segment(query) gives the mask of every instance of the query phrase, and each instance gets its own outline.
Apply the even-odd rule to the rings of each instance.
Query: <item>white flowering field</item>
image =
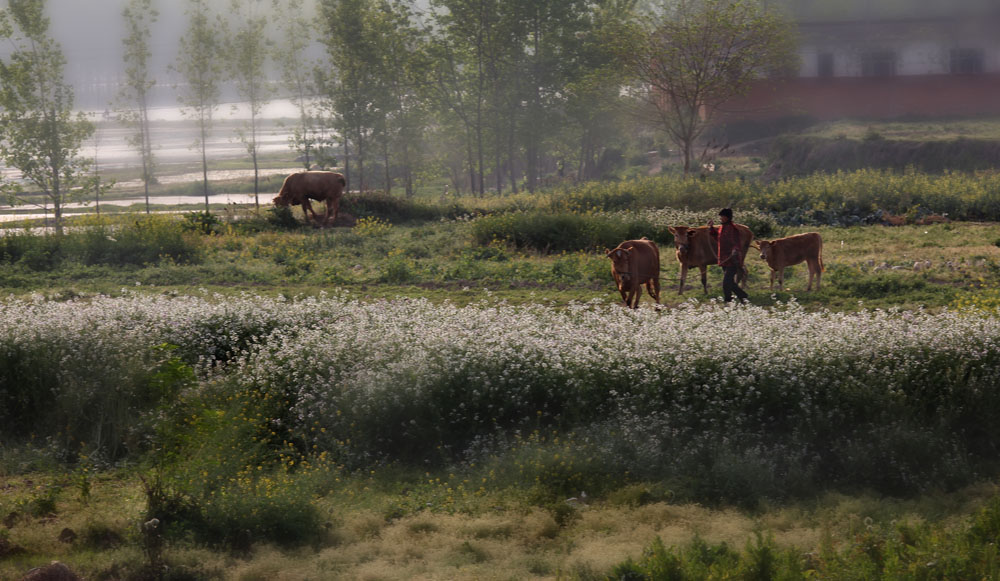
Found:
[[[119,457],[152,449],[178,404],[209,392],[245,403],[240,418],[256,417],[254,441],[294,447],[302,454],[322,454],[355,469],[393,462],[416,466],[498,461],[532,434],[558,434],[578,452],[575,461],[600,477],[685,481],[701,497],[733,499],[745,494],[782,496],[829,486],[871,487],[892,492],[960,485],[994,470],[1000,438],[1000,381],[1000,318],[980,314],[866,311],[852,313],[808,312],[791,303],[770,308],[685,304],[677,309],[632,311],[604,304],[510,306],[490,301],[462,308],[419,300],[360,302],[343,296],[296,300],[244,297],[136,295],[73,301],[9,300],[0,304],[0,440],[46,442],[53,447]]]

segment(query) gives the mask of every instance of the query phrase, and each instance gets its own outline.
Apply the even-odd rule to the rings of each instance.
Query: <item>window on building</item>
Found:
[[[982,73],[984,69],[984,55],[982,49],[972,49],[964,48],[962,49],[952,49],[950,55],[950,72],[953,74],[975,74]]]
[[[881,77],[894,76],[896,73],[896,54],[892,51],[873,51],[862,54],[862,75],[868,77]]]
[[[820,53],[818,56],[818,76],[822,78],[834,77],[834,57],[832,53]]]

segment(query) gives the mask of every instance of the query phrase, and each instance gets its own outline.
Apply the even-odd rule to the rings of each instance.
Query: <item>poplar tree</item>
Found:
[[[211,129],[214,110],[218,106],[221,94],[220,83],[223,71],[221,54],[222,47],[219,41],[219,24],[213,22],[206,0],[189,0],[187,12],[189,20],[187,32],[181,37],[179,53],[177,59],[171,68],[181,75],[184,82],[180,87],[179,101],[183,105],[185,114],[197,121],[199,136],[194,145],[201,151],[205,204],[205,213],[209,213],[209,190],[207,172],[207,140]]]
[[[267,79],[266,65],[269,59],[270,48],[267,36],[268,21],[266,15],[259,6],[260,0],[231,0],[230,4],[232,19],[236,26],[227,32],[224,50],[229,71],[229,76],[234,82],[238,93],[248,106],[250,117],[238,131],[239,140],[244,144],[253,166],[255,207],[259,209],[259,145],[260,117],[262,109],[270,100],[273,90]]]
[[[9,0],[7,8],[0,10],[0,38],[6,39],[13,47],[8,56],[0,59],[0,158],[7,165],[20,171],[24,179],[41,192],[46,204],[51,203],[54,211],[56,233],[63,233],[63,206],[71,199],[79,199],[83,192],[92,191],[96,184],[89,172],[92,160],[78,155],[83,141],[93,134],[94,126],[83,113],[74,113],[74,91],[64,80],[65,57],[60,45],[49,36],[49,19],[45,16],[45,0]],[[24,189],[18,184],[4,183],[3,187],[13,201],[25,201],[20,196]]]
[[[149,107],[149,93],[156,84],[149,71],[151,25],[157,21],[158,13],[153,7],[152,0],[130,0],[122,12],[126,28],[126,35],[123,40],[124,50],[125,78],[119,93],[121,107],[120,118],[135,131],[128,141],[140,154],[142,162],[142,175],[147,215],[150,211],[149,190],[151,184],[156,182],[155,174],[156,162],[154,157],[150,132]]]
[[[315,37],[315,14],[307,13],[302,0],[272,0],[275,12],[283,16],[275,23],[279,32],[279,38],[274,47],[273,57],[278,66],[286,92],[298,111],[298,123],[292,129],[292,134],[289,138],[290,147],[301,154],[304,168],[309,170],[315,157],[315,149],[319,140],[316,135],[317,123],[311,107],[311,99],[317,91],[311,80],[312,68],[307,59],[307,48]]]

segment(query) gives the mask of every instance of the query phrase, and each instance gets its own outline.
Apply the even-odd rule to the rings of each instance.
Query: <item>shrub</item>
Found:
[[[638,216],[613,216],[594,214],[525,212],[481,217],[473,223],[473,235],[479,244],[486,245],[498,240],[518,248],[529,249],[545,253],[554,253],[609,248],[613,248],[624,240],[635,239],[645,236],[658,242],[665,243],[671,240],[664,226],[659,228]]]
[[[113,221],[101,217],[85,218],[75,222],[75,228],[62,234],[17,234],[0,237],[0,259],[22,265],[31,270],[51,270],[69,260],[87,265],[105,264],[118,266],[155,264],[165,260],[180,263],[198,262],[201,258],[201,248],[197,241],[185,234],[183,226],[171,217],[159,216],[129,217]]]
[[[202,212],[192,212],[184,215],[184,229],[204,234],[209,234],[213,233],[220,223],[219,219],[215,215],[207,211]]]

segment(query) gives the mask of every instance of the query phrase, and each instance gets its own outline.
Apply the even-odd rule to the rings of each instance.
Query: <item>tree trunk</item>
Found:
[[[209,214],[209,192],[207,174],[207,154],[206,131],[206,125],[203,113],[200,124],[202,162],[203,170],[203,190],[205,201],[205,214]]]
[[[142,152],[143,174],[146,213],[150,215],[149,184],[151,177],[151,157],[152,153],[151,140],[149,132],[149,125],[148,108],[144,89],[140,95],[139,103],[140,109],[140,135]]]
[[[256,114],[254,110],[254,103],[251,101],[251,154],[254,171],[254,185],[255,211],[259,214],[260,209],[259,198],[259,169],[257,145],[257,131]]]
[[[386,135],[383,144],[384,175],[385,183],[385,192],[387,195],[391,194],[391,184],[390,163],[389,154],[388,135]]]
[[[345,188],[345,192],[350,190],[351,178],[349,146],[349,141],[345,134],[343,139],[344,155],[344,171],[346,184]]]

